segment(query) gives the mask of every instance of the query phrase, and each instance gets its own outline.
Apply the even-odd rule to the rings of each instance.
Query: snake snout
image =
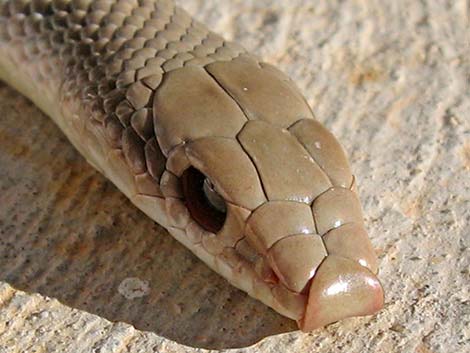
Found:
[[[263,257],[259,273],[265,282],[270,283],[275,287],[274,296],[280,305],[299,315],[298,324],[303,331],[309,331],[348,317],[369,315],[381,310],[384,300],[383,288],[375,275],[377,271],[377,260],[363,224],[357,198],[353,192],[340,188],[332,188],[316,200],[311,209],[309,205],[297,202],[283,201],[271,201],[256,209],[247,221],[246,234],[249,241]],[[328,211],[326,216],[324,210]]]
[[[300,234],[287,237],[279,241],[268,251],[267,260],[275,274],[269,278],[277,279],[276,285],[291,295],[280,298],[290,307],[295,300],[297,304],[299,297],[304,299],[303,313],[302,317],[298,322],[300,329],[307,332],[349,317],[371,315],[383,308],[384,298],[382,286],[373,272],[358,261],[337,255],[326,254],[320,237],[312,234]]]
[[[323,261],[310,285],[307,304],[304,316],[298,323],[302,331],[310,331],[348,317],[371,315],[382,309],[384,302],[384,294],[382,286],[376,276],[367,268],[352,260],[338,256],[330,255]]]

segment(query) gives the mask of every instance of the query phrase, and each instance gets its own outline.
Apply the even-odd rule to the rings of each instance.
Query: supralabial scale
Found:
[[[296,85],[282,72],[207,29],[169,0],[0,0],[0,78],[22,93],[53,119],[87,161],[110,180],[142,211],[162,226],[211,268],[237,287],[298,323],[301,330],[309,331],[347,317],[373,314],[383,307],[383,290],[376,276],[377,260],[363,224],[363,217],[352,174],[344,151],[332,134],[318,122]]]

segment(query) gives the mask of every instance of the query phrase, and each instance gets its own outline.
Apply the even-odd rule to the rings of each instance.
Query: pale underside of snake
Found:
[[[280,71],[210,31],[168,0],[0,0],[0,78],[30,99],[56,123],[86,160],[111,181],[142,211],[162,226],[211,268],[237,287],[284,315],[297,321],[302,330],[309,331],[347,317],[373,314],[383,307],[383,290],[376,276],[377,260],[363,224],[362,210],[355,190],[355,182],[344,151],[333,135],[315,119],[310,108],[294,83]]]

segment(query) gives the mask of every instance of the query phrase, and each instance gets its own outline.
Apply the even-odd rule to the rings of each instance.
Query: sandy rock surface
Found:
[[[294,324],[227,284],[127,201],[123,195],[83,161],[52,122],[19,94],[0,83],[0,347],[0,353],[27,352],[204,352],[203,347],[223,350],[237,346],[236,352],[365,352],[462,353],[470,351],[470,137],[470,93],[469,2],[464,0],[386,0],[306,1],[296,0],[179,0],[181,5],[216,31],[239,42],[288,73],[297,82],[316,112],[317,118],[329,127],[346,147],[355,172],[372,242],[379,256],[380,276],[386,291],[386,306],[378,316],[346,320],[308,334],[297,332]]]

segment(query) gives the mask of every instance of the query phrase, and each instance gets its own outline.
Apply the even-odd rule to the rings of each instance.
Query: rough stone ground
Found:
[[[469,258],[470,228],[470,63],[469,2],[462,0],[334,0],[330,1],[290,0],[180,0],[180,4],[215,29],[281,67],[297,81],[321,121],[330,127],[348,149],[357,178],[371,237],[380,259],[380,277],[386,290],[386,308],[376,317],[347,320],[309,334],[294,332],[271,336],[252,346],[234,352],[363,352],[462,353],[470,351]],[[273,333],[293,330],[293,324],[232,288],[128,203],[122,195],[81,159],[54,125],[26,100],[4,85],[0,85],[0,353],[27,352],[203,352],[199,347],[227,348],[248,346]]]

